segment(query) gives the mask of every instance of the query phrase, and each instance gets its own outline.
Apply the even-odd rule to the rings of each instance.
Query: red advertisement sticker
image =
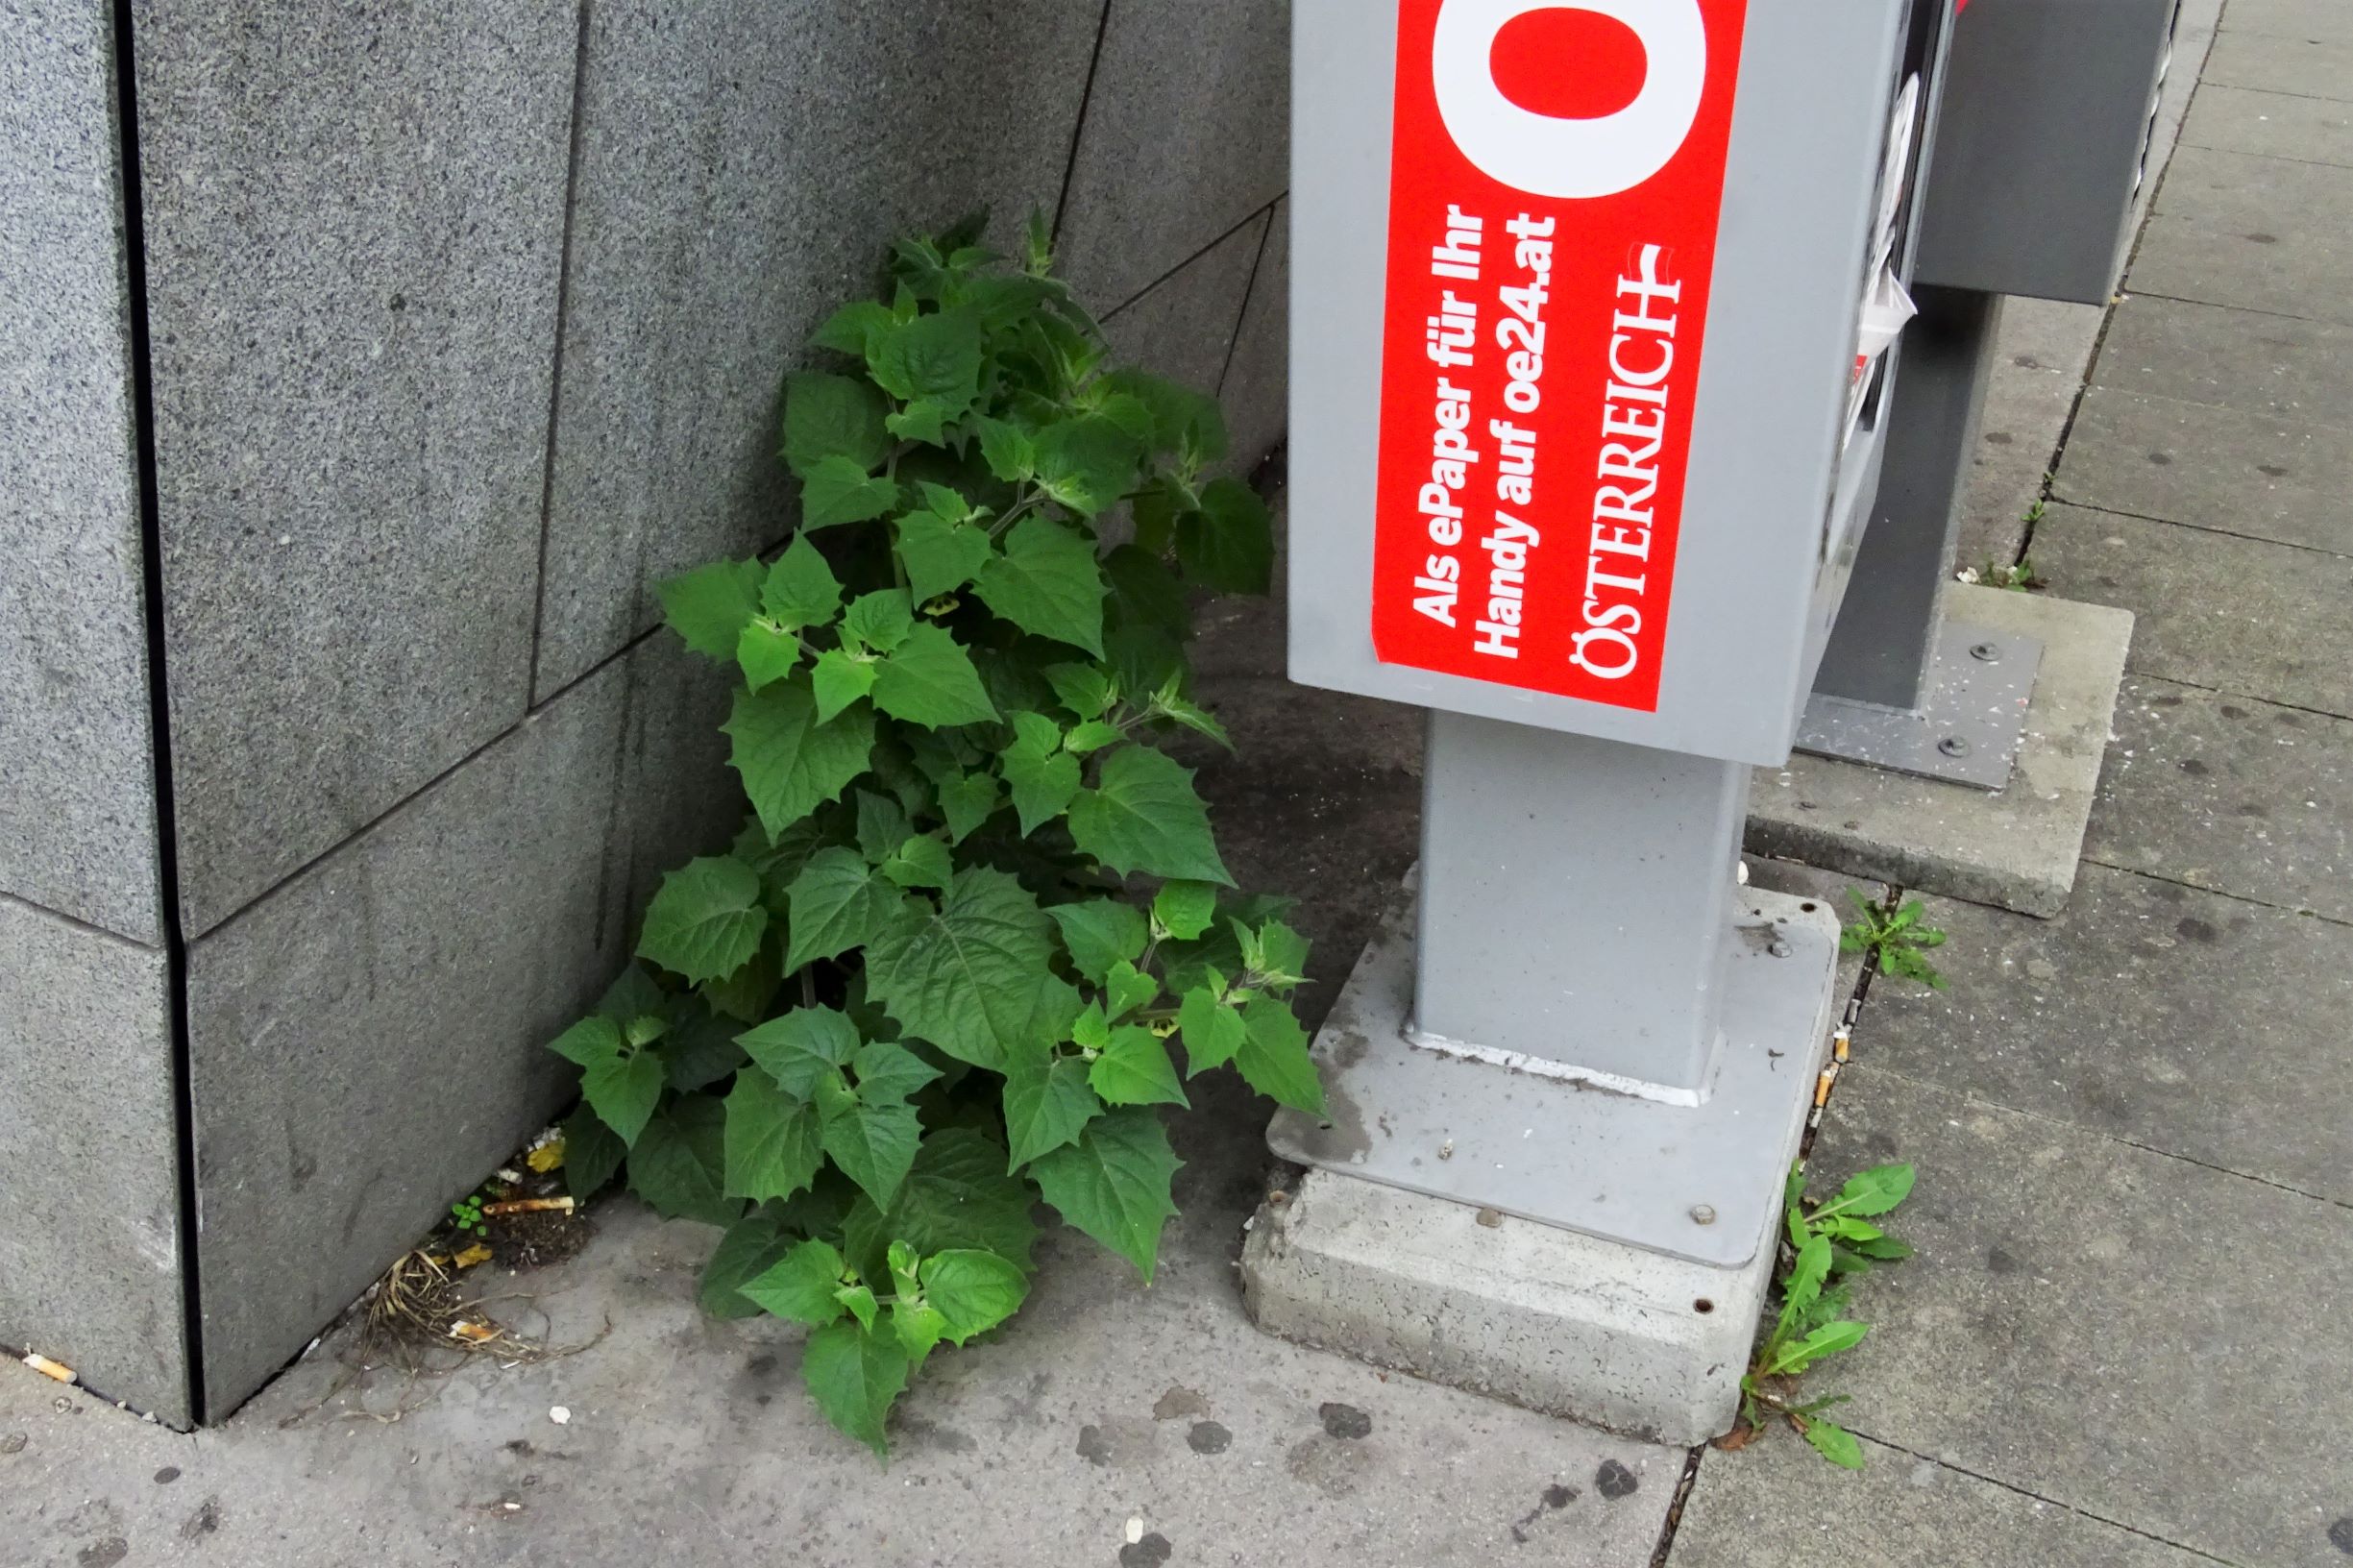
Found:
[[[1387,259],[1372,631],[1379,659],[1398,664],[1640,710],[1655,711],[1747,0],[1402,0]]]

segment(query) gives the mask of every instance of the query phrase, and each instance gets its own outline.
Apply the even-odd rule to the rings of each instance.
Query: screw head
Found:
[[[1713,1207],[1705,1204],[1692,1206],[1689,1212],[1693,1221],[1701,1226],[1712,1225],[1718,1216]]]
[[[1969,742],[1961,737],[1953,736],[1945,738],[1938,743],[1937,750],[1945,756],[1957,758],[1969,755],[1971,748]]]
[[[1998,662],[2000,655],[1999,645],[1990,642],[1982,642],[1972,646],[1969,650],[1971,657],[1981,662]]]
[[[1777,940],[1770,943],[1767,950],[1771,956],[1777,958],[1789,957],[1793,949],[1786,942]]]

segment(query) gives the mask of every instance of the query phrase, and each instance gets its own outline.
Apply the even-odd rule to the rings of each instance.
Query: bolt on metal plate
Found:
[[[1911,712],[1817,695],[1806,705],[1795,743],[1796,750],[1991,791],[2006,787],[2018,751],[2044,649],[2038,639],[1993,632],[1948,621],[1940,626],[1927,682],[1929,697],[1923,709]]]

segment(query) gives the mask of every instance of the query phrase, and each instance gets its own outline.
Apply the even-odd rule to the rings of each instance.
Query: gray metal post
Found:
[[[1745,766],[1439,711],[1431,714],[1426,767],[1413,1036],[1422,1043],[1561,1078],[1585,1080],[1693,1103],[1706,1091],[1721,1049],[1723,984],[1749,770]]]
[[[1906,329],[1901,374],[1892,389],[1886,454],[1876,502],[1814,684],[1815,693],[1907,711],[1923,708],[1929,694],[1934,642],[1970,459],[1979,434],[1993,345],[2001,313],[2001,296],[1924,286],[1914,296],[1920,314]]]
[[[1326,1022],[1318,1049],[1334,1054],[1330,1117],[1279,1114],[1268,1137],[1285,1158],[1572,1230],[1720,1270],[1749,1266],[1767,1238],[1824,1042],[1838,940],[1837,917],[1820,903],[1740,889],[1737,869],[1748,766],[1439,710],[1430,718],[1418,922],[1411,933],[1395,921],[1373,943]]]
[[[1901,364],[1885,416],[1886,445],[1877,496],[1796,739],[1797,749],[1989,789],[2007,783],[2042,650],[2036,640],[1949,623],[1942,610],[1971,462],[1978,438],[2002,296],[1967,289],[1922,287],[1915,292],[1920,314],[1906,329]]]

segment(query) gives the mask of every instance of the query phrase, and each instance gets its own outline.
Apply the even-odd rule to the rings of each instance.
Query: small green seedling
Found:
[[[1841,943],[1842,951],[1868,953],[1875,957],[1880,973],[1912,980],[1937,990],[1946,989],[1947,979],[1924,958],[1924,951],[1945,944],[1947,933],[1920,923],[1925,909],[1920,899],[1910,899],[1892,911],[1871,902],[1851,887],[1846,893],[1862,917],[1843,927]]]
[[[2013,566],[1989,561],[1976,572],[1974,580],[1985,585],[2006,590],[2022,592],[2043,587],[2045,582],[2037,575],[2031,558],[2022,558]],[[2039,521],[2039,509],[2028,514],[2026,521],[2030,524]]]
[[[452,1222],[460,1233],[479,1235],[485,1232],[486,1226],[483,1218],[481,1198],[475,1193],[453,1203],[451,1209]]]
[[[1865,1460],[1857,1439],[1825,1413],[1847,1400],[1846,1395],[1801,1401],[1796,1396],[1796,1381],[1822,1359],[1854,1348],[1869,1333],[1869,1324],[1848,1318],[1852,1281],[1876,1262],[1900,1261],[1911,1255],[1911,1247],[1867,1221],[1896,1209],[1911,1191],[1916,1172],[1910,1164],[1890,1164],[1858,1173],[1833,1199],[1808,1210],[1803,1196],[1803,1168],[1793,1164],[1786,1191],[1785,1222],[1792,1257],[1780,1282],[1782,1305],[1742,1382],[1743,1418],[1751,1437],[1775,1416],[1785,1420],[1829,1461],[1849,1469],[1862,1469]]]

